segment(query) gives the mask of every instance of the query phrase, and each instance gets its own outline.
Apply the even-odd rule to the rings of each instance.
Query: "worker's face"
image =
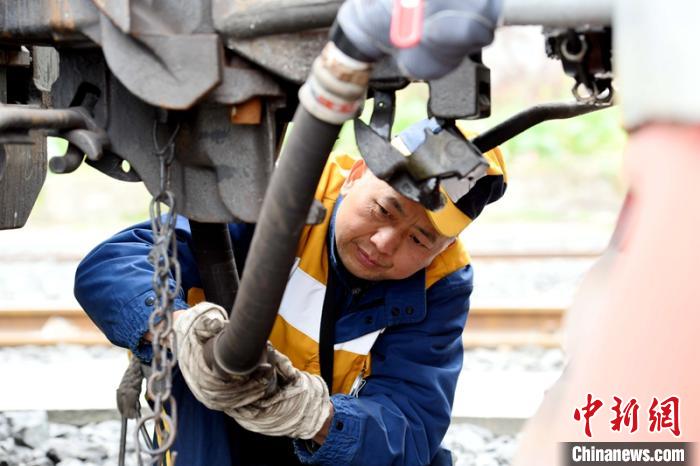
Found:
[[[419,203],[412,201],[398,193],[388,184],[377,178],[368,170],[364,162],[359,161],[353,167],[341,191],[344,198],[337,210],[335,224],[335,240],[340,259],[349,272],[360,278],[370,280],[393,280],[406,278],[430,264],[437,255],[450,245],[453,239],[440,235],[432,225],[424,209]]]

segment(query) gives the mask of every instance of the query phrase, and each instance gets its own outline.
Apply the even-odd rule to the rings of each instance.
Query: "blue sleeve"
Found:
[[[152,285],[153,267],[148,260],[148,254],[154,242],[150,224],[145,222],[124,230],[97,246],[81,262],[76,271],[74,292],[75,296],[87,314],[113,344],[129,349],[142,360],[149,361],[151,357],[151,344],[143,344],[142,338],[148,329],[148,319],[154,308],[155,294]],[[179,216],[176,225],[178,258],[181,268],[181,289],[174,303],[175,310],[188,308],[186,294],[190,288],[201,286],[197,266],[190,248],[191,235],[188,220]],[[234,245],[243,243],[243,249],[234,247],[234,253],[240,252],[247,253],[247,247],[253,229],[251,225],[233,224],[229,226]],[[174,280],[171,273],[169,280],[170,286],[174,286]],[[237,256],[237,262],[244,259]]]
[[[372,350],[371,374],[357,399],[343,394],[331,397],[335,411],[329,433],[324,444],[314,453],[309,452],[299,441],[296,445],[298,457],[305,463],[328,465],[427,465],[431,463],[449,426],[456,385],[461,368],[463,355],[462,336],[469,305],[469,297],[472,290],[472,272],[469,266],[436,283],[427,293],[427,316],[422,322],[389,328],[380,336]]]

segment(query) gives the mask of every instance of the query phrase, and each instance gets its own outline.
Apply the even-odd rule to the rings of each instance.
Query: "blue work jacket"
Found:
[[[314,452],[302,442],[294,441],[295,454],[302,463],[329,465],[443,465],[452,463],[450,453],[439,446],[449,426],[457,379],[462,366],[463,350],[461,337],[466,320],[472,288],[472,268],[468,265],[436,282],[426,290],[424,269],[407,279],[370,283],[358,297],[347,289],[337,291],[343,304],[336,326],[336,340],[360,327],[367,333],[384,328],[371,350],[372,366],[371,374],[357,396],[338,394],[331,397],[335,412],[326,442]],[[122,231],[96,247],[78,266],[75,283],[75,296],[93,321],[115,345],[127,348],[144,361],[151,360],[150,344],[142,341],[154,303],[154,292],[151,286],[152,267],[146,258],[153,242],[150,224],[143,223]],[[178,432],[174,447],[178,454],[177,464],[189,466],[223,466],[239,464],[273,464],[264,459],[264,449],[276,448],[274,439],[265,436],[255,446],[258,452],[245,451],[250,445],[230,434],[229,419],[223,413],[209,410],[195,399],[176,369],[173,381],[173,392],[178,404]],[[179,260],[181,266],[182,290],[175,302],[175,309],[186,309],[187,290],[202,286],[190,246],[191,238],[188,222],[179,217],[176,227]],[[252,225],[230,224],[229,229],[239,272],[245,273],[244,262],[253,232]],[[342,276],[345,272],[331,249],[329,264]],[[336,280],[338,287],[352,287],[351,280]]]

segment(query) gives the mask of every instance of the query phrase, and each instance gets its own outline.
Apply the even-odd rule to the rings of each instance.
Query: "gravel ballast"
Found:
[[[105,412],[89,411],[58,415],[54,412],[26,410],[0,412],[0,466],[28,466],[117,465],[119,445],[120,423],[114,411],[109,415],[112,419],[104,420]],[[517,445],[517,433],[512,429],[489,429],[463,419],[455,419],[447,433],[443,444],[453,452],[456,466],[497,466],[510,464]],[[525,347],[516,349],[473,349],[465,352],[463,374],[511,371],[518,372],[534,372],[561,371],[565,358],[560,350],[535,347]],[[0,348],[0,361],[19,363],[23,362],[49,366],[79,359],[105,361],[125,356],[124,350],[116,348],[70,346],[64,345],[52,347],[26,347]],[[133,436],[134,421],[130,421],[127,439],[127,464],[136,465],[136,457]],[[52,422],[59,417],[62,422]]]

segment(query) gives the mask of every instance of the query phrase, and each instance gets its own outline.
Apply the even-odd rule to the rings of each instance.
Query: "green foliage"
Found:
[[[566,120],[556,120],[542,123],[517,136],[503,145],[504,151],[510,159],[526,154],[530,156],[535,155],[544,161],[562,156],[591,157],[602,154],[620,153],[626,140],[626,134],[622,128],[620,113],[617,107]],[[427,116],[427,88],[419,86],[410,86],[405,90],[400,92],[397,97],[397,109],[392,134],[397,134],[415,122]],[[488,119],[475,121],[470,124],[477,131],[484,131],[533,104],[523,104],[522,108],[514,106],[506,110],[502,109]],[[356,154],[359,153],[355,144],[352,122],[348,122],[344,126],[334,150]],[[368,122],[372,109],[373,101],[367,100],[361,118]]]
[[[601,154],[620,153],[626,140],[626,135],[621,126],[618,108],[613,108],[566,120],[560,120],[545,122],[532,128],[504,144],[505,152],[511,157],[516,157],[521,154],[533,154],[545,159],[570,155],[581,157],[593,156]]]
[[[47,149],[48,157],[58,156],[66,153],[68,144],[68,141],[64,139],[56,137],[47,137]]]

